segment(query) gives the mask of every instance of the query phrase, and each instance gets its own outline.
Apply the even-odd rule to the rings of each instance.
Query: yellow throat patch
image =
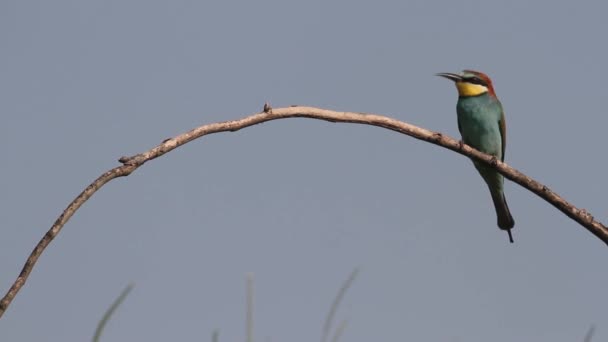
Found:
[[[473,96],[477,96],[482,94],[488,92],[488,88],[482,85],[478,84],[471,83],[459,81],[461,82],[455,82],[459,95],[464,97]]]

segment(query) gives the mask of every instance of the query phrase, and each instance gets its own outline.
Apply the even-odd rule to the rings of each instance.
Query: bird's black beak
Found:
[[[455,82],[462,81],[462,76],[452,73],[437,73],[436,76],[438,76],[446,78],[451,80]]]

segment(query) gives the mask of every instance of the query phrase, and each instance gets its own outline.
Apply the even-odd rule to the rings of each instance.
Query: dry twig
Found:
[[[2,316],[14,298],[23,286],[37,261],[42,253],[76,211],[97,191],[108,182],[116,178],[127,176],[148,161],[159,157],[191,141],[206,135],[221,132],[232,132],[261,123],[274,120],[301,117],[336,122],[362,124],[380,127],[401,133],[448,149],[490,165],[507,178],[536,194],[578,223],[608,245],[608,228],[584,210],[574,206],[545,186],[493,157],[480,152],[450,137],[381,115],[334,111],[317,108],[296,106],[272,109],[269,104],[264,111],[236,120],[204,125],[164,141],[159,145],[145,152],[129,157],[123,157],[119,159],[122,165],[105,172],[94,181],[71,202],[35,247],[27,259],[19,275],[0,302],[0,317]]]

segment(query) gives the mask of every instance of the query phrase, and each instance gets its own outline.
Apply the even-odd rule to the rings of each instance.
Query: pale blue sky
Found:
[[[341,341],[581,341],[590,324],[597,324],[596,341],[607,340],[606,298],[608,248],[588,232],[528,191],[508,182],[505,190],[516,224],[514,246],[496,227],[492,204],[485,185],[466,157],[379,128],[294,119],[267,123],[237,132],[205,137],[144,166],[129,177],[112,181],[81,209],[42,256],[28,282],[0,321],[0,341],[87,341],[102,313],[128,282],[137,285],[105,330],[103,341],[206,341],[218,327],[221,341],[244,341],[245,272],[256,274],[255,341],[319,341],[324,317],[339,285],[356,265],[362,270],[336,317],[350,321]],[[0,180],[3,233],[0,242],[0,289],[3,294],[16,277],[27,255],[71,199],[102,172],[116,165],[118,157],[142,152],[167,138],[202,124],[238,118],[259,111],[267,100],[275,107],[297,104],[383,114],[457,137],[454,86],[433,74],[471,68],[488,72],[506,109],[508,129],[507,163],[542,182],[601,220],[608,222],[605,143],[608,48],[606,44],[608,3],[604,1],[214,1],[4,1],[0,2],[0,145],[4,165]]]

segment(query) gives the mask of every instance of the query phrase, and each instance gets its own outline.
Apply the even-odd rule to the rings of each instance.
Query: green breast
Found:
[[[470,97],[460,97],[457,104],[458,124],[463,141],[467,144],[474,147],[482,152],[496,156],[498,159],[502,159],[502,137],[499,123],[502,117],[503,113],[502,107],[498,99],[490,96],[486,93],[478,96]]]

